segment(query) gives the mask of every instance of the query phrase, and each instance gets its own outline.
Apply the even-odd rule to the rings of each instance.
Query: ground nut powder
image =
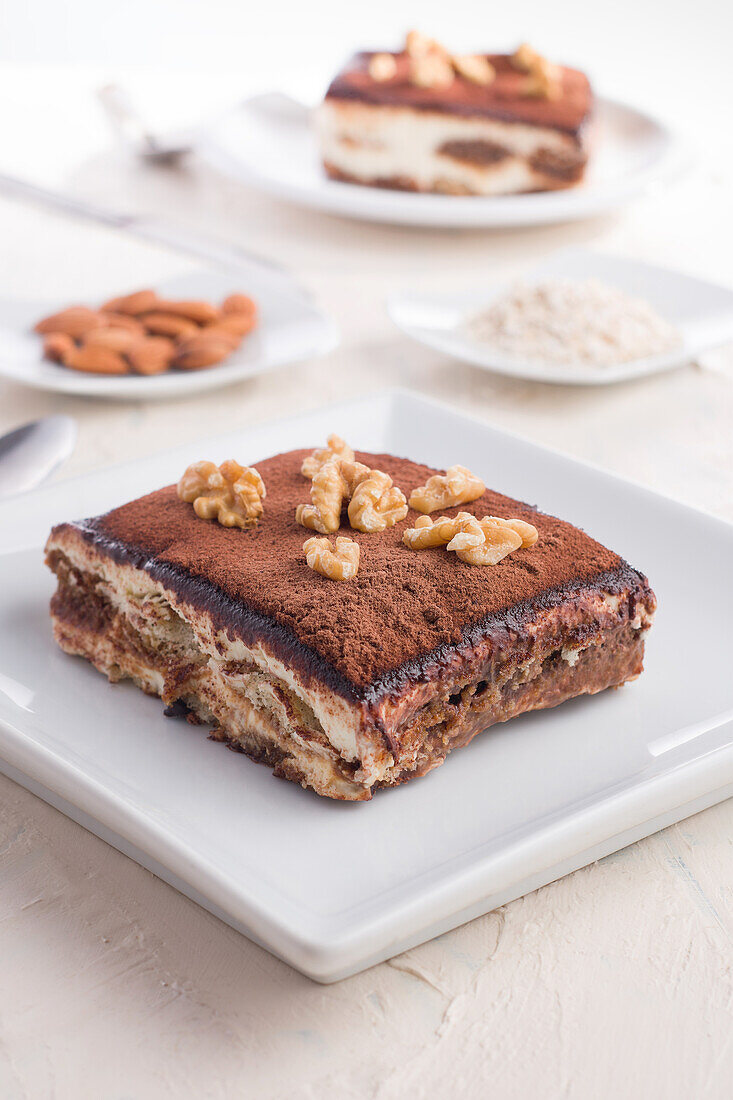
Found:
[[[468,321],[468,330],[474,338],[491,346],[507,357],[555,364],[609,366],[658,355],[680,346],[682,339],[678,330],[663,318],[645,301],[595,279],[582,280],[556,279],[532,285],[521,284]]]

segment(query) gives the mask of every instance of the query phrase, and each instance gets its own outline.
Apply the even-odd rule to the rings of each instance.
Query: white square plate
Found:
[[[339,342],[335,324],[309,300],[301,287],[285,273],[243,259],[236,269],[202,269],[155,282],[155,289],[164,298],[204,298],[216,303],[235,291],[243,291],[256,300],[259,312],[258,326],[224,362],[210,368],[193,371],[170,371],[154,376],[105,376],[74,371],[44,359],[41,338],[32,331],[35,322],[71,304],[60,279],[58,298],[40,300],[0,297],[0,375],[29,386],[60,392],[116,399],[166,399],[225,386],[292,362],[327,353]],[[90,279],[89,293],[79,299],[95,307],[102,299]],[[117,294],[134,288],[135,284],[118,285]],[[143,271],[136,286],[151,284]]]
[[[592,154],[583,184],[566,190],[499,196],[455,196],[406,192],[328,180],[323,170],[311,111],[303,104],[277,92],[251,98],[214,121],[198,142],[197,151],[227,177],[277,197],[328,213],[379,222],[428,227],[500,227],[542,224],[591,217],[612,209],[678,174],[689,158],[678,140],[662,122],[631,106],[610,99],[595,97]]]
[[[317,980],[333,981],[404,950],[733,793],[733,698],[729,627],[733,614],[733,527],[411,394],[389,393],[203,443],[53,486],[14,501],[12,520],[0,533],[0,768],[283,959]],[[461,460],[498,488],[579,524],[647,571],[659,597],[658,619],[650,633],[645,673],[635,684],[514,720],[480,736],[427,776],[358,804],[332,802],[272,777],[268,769],[207,740],[203,730],[163,716],[160,702],[125,684],[111,686],[85,662],[64,655],[52,642],[47,607],[54,580],[42,564],[41,546],[52,522],[94,514],[176,478],[185,464],[206,454],[218,462],[234,453],[245,462],[292,447],[318,444],[334,429],[362,448],[406,454],[440,467]]]
[[[580,249],[568,249],[557,253],[524,275],[521,281],[530,285],[540,281],[562,278],[580,280],[593,278],[647,301],[658,313],[681,332],[681,346],[665,354],[630,361],[614,366],[567,365],[520,360],[503,356],[489,345],[476,339],[467,329],[466,321],[511,289],[505,284],[491,284],[459,294],[443,295],[404,292],[390,296],[387,306],[391,319],[407,336],[453,357],[498,373],[552,383],[591,385],[603,385],[663,371],[689,362],[711,348],[733,340],[733,291],[684,274],[631,259]]]

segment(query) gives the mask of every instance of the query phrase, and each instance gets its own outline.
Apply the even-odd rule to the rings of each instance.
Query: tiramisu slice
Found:
[[[490,490],[460,465],[442,473],[392,455],[356,454],[334,440],[324,452],[287,452],[250,467],[196,463],[180,481],[91,520],[57,525],[47,543],[47,562],[59,579],[51,607],[56,639],[66,652],[86,657],[113,681],[128,677],[146,692],[160,696],[171,712],[210,725],[213,737],[272,767],[275,773],[331,798],[365,801],[375,791],[424,774],[491,724],[637,678],[656,600],[644,576],[575,527]]]
[[[584,73],[551,63],[525,44],[512,54],[453,55],[437,43],[411,31],[403,50],[396,53],[358,53],[332,81],[317,118],[324,169],[332,179],[380,187],[458,195],[495,195],[568,188],[583,179],[587,158],[587,133],[593,94]]]

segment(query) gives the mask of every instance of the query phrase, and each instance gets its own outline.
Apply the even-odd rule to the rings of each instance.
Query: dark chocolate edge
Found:
[[[355,55],[330,83],[324,98],[352,102],[359,102],[374,106],[400,108],[426,113],[433,113],[466,118],[485,118],[506,123],[556,131],[574,138],[578,143],[582,144],[594,112],[595,100],[592,86],[589,91],[588,107],[577,126],[563,126],[552,122],[535,123],[520,119],[509,109],[493,108],[482,108],[475,105],[451,103],[440,106],[438,102],[417,104],[400,101],[399,96],[387,97],[383,87],[372,96],[362,89],[357,89],[348,85],[345,79],[352,65],[361,59],[371,57],[373,52],[365,51]]]
[[[367,685],[355,685],[328,661],[302,642],[289,630],[271,618],[234,600],[210,581],[192,575],[180,567],[159,560],[140,549],[111,538],[97,529],[96,525],[103,516],[90,519],[54,526],[51,536],[64,529],[72,529],[119,564],[128,564],[140,569],[172,591],[182,600],[210,616],[215,628],[247,643],[265,640],[284,663],[293,665],[310,682],[326,686],[351,702],[373,706],[389,695],[397,695],[409,685],[429,678],[431,671],[465,648],[469,648],[493,633],[521,638],[527,624],[539,613],[551,610],[571,598],[602,591],[610,594],[629,593],[632,618],[636,607],[645,598],[654,597],[646,577],[621,558],[616,569],[603,571],[590,578],[548,588],[532,598],[491,614],[464,628],[460,642],[442,644],[383,673]]]

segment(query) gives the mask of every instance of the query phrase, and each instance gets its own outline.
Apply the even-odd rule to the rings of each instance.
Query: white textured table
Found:
[[[733,803],[722,804],[415,950],[333,987],[315,986],[10,781],[0,778],[0,1097],[190,1097],[434,1098],[728,1098],[733,1074]],[[500,273],[510,277],[557,246],[579,242],[679,266],[703,276],[729,281],[729,164],[714,174],[703,166],[666,193],[638,202],[619,216],[573,226],[510,232],[433,233],[346,223],[283,206],[225,184],[198,166],[181,174],[144,171],[110,153],[86,163],[64,181],[89,197],[165,212],[282,260],[307,282],[342,327],[343,345],[327,358],[191,400],[149,405],[72,400],[0,383],[0,430],[50,411],[68,411],[81,422],[78,449],[58,477],[162,449],[184,436],[212,434],[224,426],[265,420],[398,382],[444,399],[509,429],[556,447],[733,520],[733,357],[730,350],[663,376],[603,390],[556,388],[501,379],[446,360],[399,337],[385,317],[384,295],[394,288],[472,285]],[[34,211],[1,203],[2,286],[39,288],[90,270],[109,281],[104,250],[70,224],[54,229]]]

